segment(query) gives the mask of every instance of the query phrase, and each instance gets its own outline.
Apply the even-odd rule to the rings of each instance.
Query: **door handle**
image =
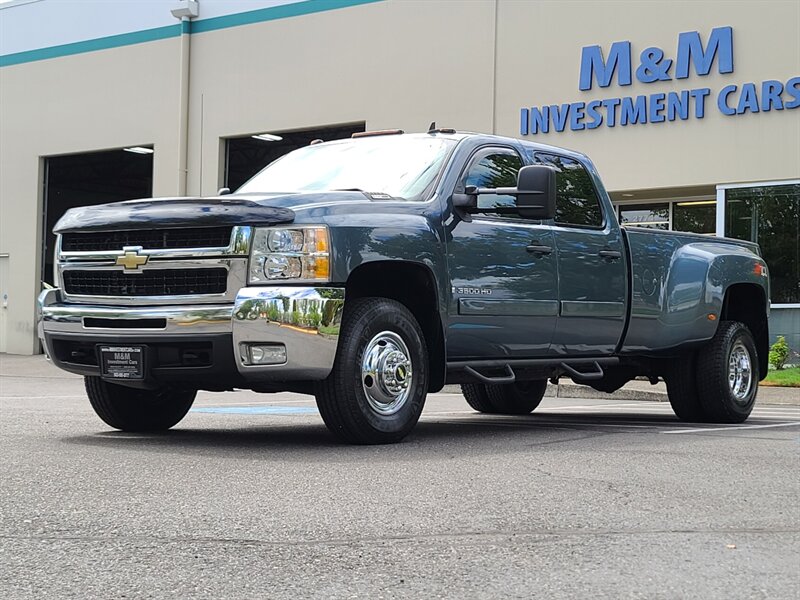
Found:
[[[535,244],[536,243],[526,246],[526,250],[531,253],[540,254],[544,255],[552,253],[553,250],[551,246]]]
[[[620,251],[606,250],[602,250],[598,253],[600,257],[605,259],[614,260],[621,258],[622,255]]]

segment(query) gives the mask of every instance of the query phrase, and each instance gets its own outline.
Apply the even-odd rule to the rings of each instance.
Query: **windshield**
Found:
[[[392,135],[356,139],[304,147],[290,153],[270,164],[238,189],[236,193],[309,192],[344,190],[362,191],[370,194],[385,194],[399,199],[419,200],[436,178],[456,140],[431,136],[416,136]]]

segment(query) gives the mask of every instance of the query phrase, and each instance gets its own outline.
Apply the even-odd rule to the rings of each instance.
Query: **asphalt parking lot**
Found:
[[[0,597],[207,598],[379,598],[383,597],[518,598],[799,598],[800,585],[800,406],[761,405],[742,427],[678,423],[665,403],[548,397],[531,417],[491,417],[474,413],[457,394],[430,395],[421,423],[403,444],[377,447],[341,447],[328,434],[309,396],[201,393],[191,413],[173,431],[157,435],[124,434],[110,430],[91,411],[79,378],[63,374],[38,359],[0,356]]]

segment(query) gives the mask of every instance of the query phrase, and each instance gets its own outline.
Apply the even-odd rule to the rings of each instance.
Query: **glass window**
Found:
[[[556,179],[557,191],[555,220],[556,224],[596,227],[602,227],[603,221],[602,211],[598,197],[589,173],[578,161],[570,158],[554,155],[537,153],[535,158],[541,163],[552,166],[558,171]]]
[[[726,206],[725,215],[725,234],[730,237],[757,242],[768,265],[771,281],[771,299],[773,303],[800,303],[800,184],[785,185],[729,189],[725,191]]]
[[[236,191],[240,193],[291,192],[314,192],[336,190],[360,190],[372,194],[386,194],[399,199],[417,200],[425,197],[429,187],[435,180],[456,140],[432,136],[390,135],[338,141],[300,148],[271,163]]]
[[[518,154],[511,150],[496,150],[484,155],[479,154],[469,168],[464,179],[464,186],[475,186],[481,188],[516,187],[517,181],[517,175],[522,166],[522,161]],[[501,208],[516,208],[516,197],[507,195],[482,194],[478,196],[477,203],[478,208],[486,210]]]
[[[669,203],[655,203],[651,204],[620,205],[620,224],[625,225],[665,230],[669,229]]]
[[[716,200],[702,200],[700,201],[678,201],[673,204],[673,230],[677,231],[704,234],[715,234],[716,230]]]

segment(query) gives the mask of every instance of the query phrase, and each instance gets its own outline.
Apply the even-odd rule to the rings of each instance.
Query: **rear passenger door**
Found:
[[[611,216],[607,215],[589,171],[581,162],[573,158],[549,153],[535,153],[536,162],[548,165],[557,170],[557,191],[556,214],[553,231],[557,250],[559,281],[559,313],[551,347],[555,353],[567,356],[590,355],[604,355],[613,353],[622,334],[625,321],[625,301],[627,280],[623,241],[619,227]]]

